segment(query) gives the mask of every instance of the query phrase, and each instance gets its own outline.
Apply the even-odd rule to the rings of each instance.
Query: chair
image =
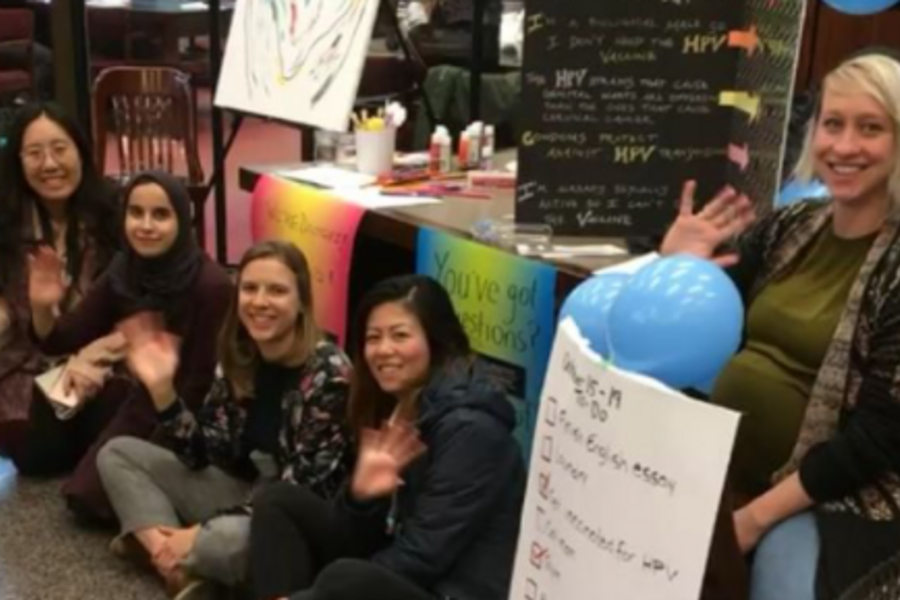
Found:
[[[112,134],[117,152],[119,172],[115,177],[124,180],[143,170],[155,169],[177,174],[181,173],[192,197],[194,229],[201,247],[205,244],[204,208],[208,192],[199,155],[197,139],[196,108],[188,74],[172,68],[162,67],[113,67],[102,72],[95,82],[92,100],[93,128],[96,164],[105,174],[108,135]]]
[[[0,96],[5,97],[28,93],[36,98],[36,78],[34,74],[33,52],[34,38],[34,15],[29,9],[0,9],[0,56],[8,50],[21,50],[24,60],[22,64],[4,64],[0,61]]]

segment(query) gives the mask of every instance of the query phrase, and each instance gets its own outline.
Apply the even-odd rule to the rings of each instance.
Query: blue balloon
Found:
[[[815,179],[808,182],[792,179],[781,190],[776,200],[776,207],[788,205],[801,200],[810,199],[822,199],[830,197],[830,192],[826,185],[820,181]]]
[[[709,380],[692,386],[697,391],[701,392],[707,396],[709,396],[714,388],[716,379],[718,378],[718,374]]]
[[[572,317],[583,336],[587,339],[592,350],[607,358],[610,356],[608,341],[608,316],[614,301],[631,276],[623,273],[610,273],[589,278],[576,287],[565,300],[560,312],[560,320],[568,317]]]
[[[884,11],[896,4],[899,0],[824,0],[826,4],[838,11],[849,14],[856,15],[869,15]]]
[[[676,389],[702,385],[714,378],[739,346],[743,329],[744,309],[740,294],[727,274],[713,262],[686,255],[676,255],[658,260],[640,269],[622,290],[612,307],[609,317],[609,341],[613,362],[617,367],[652,377]]]

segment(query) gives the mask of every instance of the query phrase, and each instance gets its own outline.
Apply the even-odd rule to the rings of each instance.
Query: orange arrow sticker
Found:
[[[760,39],[758,35],[756,26],[754,24],[748,31],[736,30],[729,32],[728,37],[728,46],[734,48],[742,48],[746,50],[749,56],[752,56],[759,47]]]

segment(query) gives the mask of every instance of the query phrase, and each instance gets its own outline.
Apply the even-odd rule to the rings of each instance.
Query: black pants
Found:
[[[270,600],[303,591],[295,598],[307,600],[434,600],[431,595],[407,580],[367,560],[352,557],[360,555],[349,524],[331,504],[302,487],[287,483],[280,483],[268,487],[254,498],[250,546],[250,575],[256,599]]]
[[[116,413],[122,400],[117,393],[101,393],[97,398],[86,403],[80,412],[67,421],[58,419],[52,407],[43,395],[36,388],[30,410],[29,418],[16,449],[11,452],[11,458],[20,474],[28,476],[52,476],[71,471],[80,461]]]
[[[315,582],[312,588],[293,596],[291,600],[435,600],[434,596],[397,574],[370,561],[361,559],[340,559],[325,568]]]

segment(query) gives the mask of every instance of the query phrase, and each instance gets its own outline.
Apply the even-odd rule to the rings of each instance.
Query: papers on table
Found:
[[[416,194],[404,195],[399,195],[403,192],[393,192],[389,195],[385,195],[376,189],[361,189],[357,190],[341,190],[340,198],[346,201],[351,202],[372,210],[413,206],[419,205],[436,204],[442,201],[435,197]]]
[[[329,189],[357,189],[374,184],[378,179],[373,176],[359,173],[355,171],[324,165],[319,165],[296,169],[276,172],[279,176]]]
[[[519,244],[516,251],[522,256],[539,256],[545,259],[566,259],[600,257],[611,257],[627,255],[627,251],[621,247],[610,244],[561,245],[557,244],[539,244],[535,245],[525,244]]]
[[[371,186],[376,183],[377,177],[331,166],[312,166],[305,168],[277,172],[278,176],[323,188],[334,190],[336,198],[373,210],[440,203],[439,198],[418,192],[405,193],[401,190],[392,190],[384,193],[379,189]]]
[[[620,263],[609,267],[605,267],[594,271],[595,275],[611,273],[623,273],[627,275],[633,275],[644,266],[653,262],[658,259],[660,255],[655,252],[651,252],[644,255],[639,256],[631,260]]]

